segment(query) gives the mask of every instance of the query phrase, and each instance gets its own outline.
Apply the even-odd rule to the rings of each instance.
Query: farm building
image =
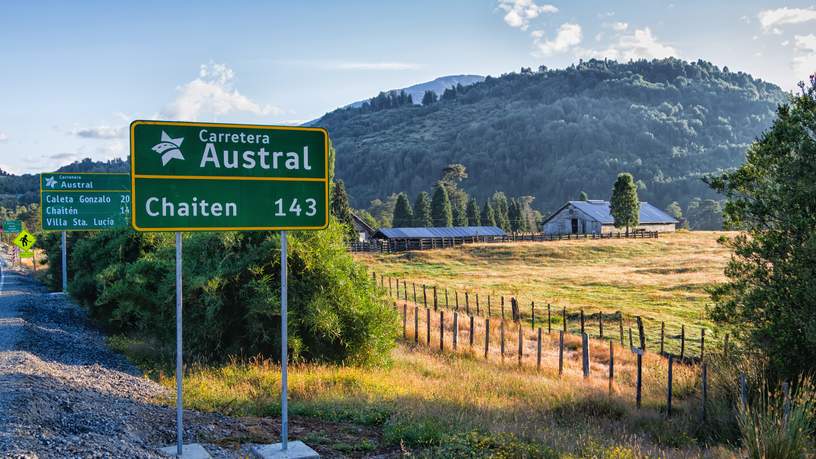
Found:
[[[505,237],[506,233],[498,227],[492,226],[470,226],[468,227],[432,227],[428,228],[422,227],[380,228],[374,235],[375,239],[387,241],[388,245],[395,250],[406,250],[448,247],[473,242],[486,242]]]
[[[621,231],[614,227],[614,220],[610,211],[610,202],[601,200],[589,200],[587,201],[569,201],[543,222],[542,227],[543,233],[549,235],[572,234],[603,234]],[[671,216],[654,206],[646,202],[640,202],[639,226],[629,229],[653,232],[673,232],[679,222]]]
[[[352,222],[353,228],[358,237],[358,242],[367,242],[374,236],[375,230],[368,224],[356,214],[353,211],[351,214],[352,218]]]

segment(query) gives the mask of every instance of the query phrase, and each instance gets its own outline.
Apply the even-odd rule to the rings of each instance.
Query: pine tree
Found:
[[[587,192],[581,191],[579,197],[579,201],[588,201],[589,199]]]
[[[509,203],[506,195],[502,192],[496,192],[491,198],[491,206],[494,208],[496,224],[502,229],[507,232],[511,231],[509,216]]]
[[[639,223],[639,213],[640,205],[637,193],[637,187],[634,181],[633,176],[629,173],[621,173],[618,176],[613,188],[613,192],[610,201],[610,212],[614,220],[614,226],[617,228],[626,228],[626,234],[628,237],[630,227],[636,227]]]
[[[432,215],[433,225],[436,227],[449,227],[453,226],[453,220],[451,204],[444,186],[438,183],[434,190],[432,201]]]
[[[472,226],[481,226],[481,218],[479,208],[475,198],[471,198],[468,203],[467,210],[468,225]]]
[[[436,93],[436,92],[430,90],[426,90],[423,96],[422,101],[422,105],[425,106],[432,104],[438,101],[438,97]]]
[[[332,213],[338,221],[346,226],[350,236],[354,236],[353,219],[348,197],[343,180],[337,179],[335,183],[332,196]]]
[[[414,221],[413,212],[411,205],[405,193],[399,193],[394,210],[393,227],[412,227]]]
[[[423,190],[417,197],[413,208],[414,214],[414,221],[413,226],[420,227],[432,227],[433,225],[431,206],[431,200],[429,194]]]
[[[493,208],[489,200],[485,202],[482,210],[481,219],[481,224],[485,226],[497,226],[496,222],[495,213]]]
[[[458,227],[464,227],[468,226],[468,219],[466,209],[466,203],[461,201],[457,202],[452,202],[453,221],[453,226]]]

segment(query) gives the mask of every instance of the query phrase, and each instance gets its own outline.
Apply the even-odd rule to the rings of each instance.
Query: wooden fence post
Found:
[[[547,307],[547,314],[548,320],[547,318],[548,328],[548,333],[549,335],[552,331],[551,314],[551,306],[548,302]]]
[[[642,351],[638,350],[637,355],[637,364],[636,387],[636,405],[637,409],[641,409],[642,385]]]
[[[452,344],[454,351],[457,350],[459,330],[458,323],[458,313],[454,311],[453,318],[453,327]]]
[[[701,411],[701,418],[704,423],[706,419],[706,411],[708,392],[708,386],[707,365],[704,361],[702,364],[702,395],[701,399],[702,404]]]
[[[643,322],[641,316],[637,316],[636,321],[638,330],[640,346],[640,349],[645,352],[647,350],[646,345],[646,339],[644,327]]]
[[[542,343],[542,328],[540,327],[538,328],[537,337],[537,345],[536,366],[537,370],[540,370],[541,365]]]
[[[502,360],[503,361],[504,360],[505,352],[505,322],[503,319],[500,325],[500,352]]]
[[[403,308],[403,338],[407,340],[407,303],[404,303]]]
[[[660,345],[660,354],[663,355],[664,353],[665,330],[665,322],[661,320],[661,324]]]
[[[531,303],[531,328],[535,328],[535,303],[533,300]]]
[[[700,349],[700,358],[701,362],[703,361],[705,353],[705,328],[701,328]]]
[[[519,322],[518,327],[518,365],[520,366],[522,365],[523,351],[523,328]]]
[[[622,312],[618,311],[617,314],[618,314],[619,324],[620,344],[623,348],[624,344],[624,332],[623,321]]]
[[[564,331],[560,331],[559,334],[559,376],[563,375],[564,359]]]
[[[613,341],[611,338],[609,341],[609,353],[610,357],[609,362],[609,369],[608,378],[609,392],[611,395],[613,386],[614,374],[614,352]]]
[[[423,301],[424,305],[427,309],[428,306],[427,297],[426,285],[424,284],[422,285],[423,295]]]
[[[505,297],[501,296],[501,313],[502,321],[504,321],[505,317],[505,311],[504,298]]]
[[[486,329],[485,334],[485,359],[487,359],[489,354],[490,332],[490,320],[488,317],[485,321],[485,325]]]
[[[414,304],[417,304],[417,295],[416,286],[415,282],[412,282],[413,294],[413,300]]]
[[[667,417],[670,417],[672,414],[672,396],[673,392],[672,388],[673,384],[673,356],[671,353],[668,358],[668,380],[667,387]]]
[[[393,298],[392,278],[391,277],[388,278],[389,292],[389,296],[392,296]]]
[[[426,308],[426,322],[427,320],[426,328],[427,332],[426,333],[426,342],[429,348],[431,344],[431,318],[430,309]]]
[[[397,300],[398,299],[400,299],[399,292],[399,280],[397,279],[395,283],[396,283],[396,289],[395,291]]]
[[[589,377],[590,372],[589,363],[589,341],[587,333],[582,333],[582,365],[583,375],[585,379]]]
[[[444,351],[444,311],[439,311],[440,321],[440,351]]]
[[[603,311],[599,311],[599,331],[600,339],[604,339],[603,319]]]
[[[465,294],[466,312],[469,316],[470,315],[469,302],[469,294],[466,290]]]
[[[476,295],[476,315],[479,316],[480,316],[480,309],[479,296],[477,292]]]
[[[491,298],[489,294],[487,298],[488,304],[488,310],[487,317],[490,317],[492,314],[491,302]]]
[[[435,286],[433,286],[433,302],[434,310],[436,311],[438,310],[438,306],[437,287]]]
[[[469,323],[470,327],[469,342],[470,347],[473,347],[474,343],[474,318],[473,316],[469,316]]]
[[[562,313],[563,323],[563,332],[565,332],[566,333],[568,328],[567,323],[567,318],[566,307],[563,307]]]
[[[408,294],[407,285],[407,281],[403,280],[403,289],[404,299],[407,303],[408,299]]]
[[[685,326],[681,324],[681,338],[680,336],[681,342],[681,347],[680,356],[681,360],[683,360],[685,356]]]
[[[633,341],[632,330],[630,326],[628,329],[629,341],[629,343],[630,349],[634,349]]]
[[[418,344],[418,331],[419,323],[418,314],[419,308],[416,306],[414,306],[414,317],[415,333],[414,340],[415,344]]]
[[[384,275],[382,274],[380,274],[380,287],[384,289]]]
[[[458,292],[459,291],[454,290],[455,296],[455,308],[458,312],[459,308],[458,293]]]
[[[449,308],[448,299],[448,293],[447,288],[444,289],[445,295],[445,308],[447,309]]]

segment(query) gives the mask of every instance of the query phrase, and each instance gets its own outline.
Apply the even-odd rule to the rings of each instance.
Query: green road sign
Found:
[[[129,227],[131,209],[130,176],[126,173],[42,173],[40,179],[41,202],[40,203],[42,227],[44,231],[67,231],[98,230]]]
[[[7,220],[3,222],[3,233],[18,233],[22,231],[22,225],[20,220]]]
[[[313,128],[154,121],[134,121],[131,125],[132,226],[140,231],[249,230],[295,230],[324,229],[328,223],[328,133],[323,129]]]

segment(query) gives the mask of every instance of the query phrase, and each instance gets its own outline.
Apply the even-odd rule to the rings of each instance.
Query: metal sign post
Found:
[[[177,432],[177,456],[183,457],[183,413],[182,388],[183,370],[182,347],[182,236],[181,232],[175,232],[176,259],[176,364],[176,382],[177,398],[176,402]]]
[[[282,374],[281,385],[281,451],[287,451],[288,447],[288,339],[287,316],[287,254],[288,250],[287,243],[287,232],[282,230],[281,235],[281,331],[281,370]]]
[[[62,292],[67,294],[67,262],[66,231],[61,231],[61,256]]]

